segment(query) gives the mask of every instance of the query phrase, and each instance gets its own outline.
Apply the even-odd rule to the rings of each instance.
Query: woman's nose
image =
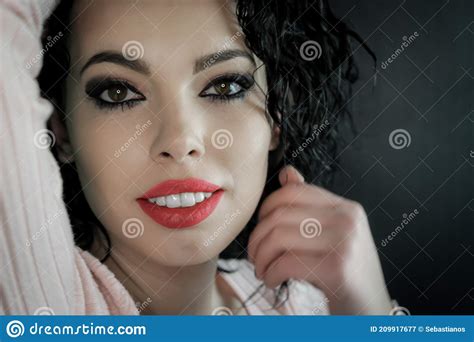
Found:
[[[203,150],[202,145],[196,142],[191,138],[183,137],[177,139],[173,144],[168,147],[163,149],[154,160],[161,162],[169,162],[173,161],[177,163],[181,164],[185,163],[187,159],[192,160],[199,160],[203,154]]]
[[[167,163],[175,162],[181,164],[187,161],[195,161],[201,159],[205,152],[203,131],[201,127],[203,123],[200,123],[197,115],[187,115],[180,111],[176,111],[167,115],[161,115],[159,123],[160,127],[151,148],[151,153],[152,157],[156,162]]]

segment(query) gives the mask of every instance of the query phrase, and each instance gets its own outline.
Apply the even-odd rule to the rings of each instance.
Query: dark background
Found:
[[[450,1],[336,0],[331,3],[336,14],[351,24],[377,55],[377,74],[374,73],[373,62],[361,47],[355,54],[360,67],[361,77],[354,90],[352,108],[358,132],[356,136],[348,136],[341,154],[340,171],[331,190],[362,203],[367,213],[391,296],[413,314],[474,314],[474,224],[473,175],[474,155],[473,123],[474,117],[473,92],[473,0]],[[410,145],[400,149],[392,148],[389,142],[390,133],[396,129],[405,129],[411,137]],[[404,36],[411,36],[416,31],[419,36],[385,70],[381,66],[401,45]],[[384,247],[381,242],[402,223],[403,216],[416,210],[420,213]]]

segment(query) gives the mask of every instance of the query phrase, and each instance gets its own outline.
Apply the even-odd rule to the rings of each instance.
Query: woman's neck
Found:
[[[166,266],[158,264],[151,259],[144,256],[127,254],[125,256],[116,245],[104,264],[111,270],[132,296],[141,314],[146,315],[210,315],[218,308],[223,307],[231,309],[234,314],[246,314],[241,302],[231,287],[217,272],[217,257],[201,264],[189,266]]]

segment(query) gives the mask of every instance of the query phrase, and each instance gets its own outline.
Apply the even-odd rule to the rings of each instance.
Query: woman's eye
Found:
[[[146,100],[146,97],[140,93],[137,89],[128,82],[124,80],[105,79],[98,78],[87,82],[85,91],[88,96],[99,109],[114,109],[120,107],[123,111],[125,106],[130,109],[141,102]]]
[[[234,95],[240,92],[243,88],[237,83],[235,82],[226,81],[222,82],[217,83],[219,84],[215,84],[209,89],[214,89],[214,92],[207,92],[203,94],[207,95],[230,96]]]
[[[100,94],[99,97],[101,100],[112,103],[118,103],[141,98],[141,96],[136,93],[132,91],[126,86],[122,84],[116,84],[109,87]]]
[[[243,99],[246,95],[255,82],[253,78],[250,74],[229,74],[220,77],[211,82],[198,96],[207,97],[214,101],[215,100],[228,101],[240,99]]]

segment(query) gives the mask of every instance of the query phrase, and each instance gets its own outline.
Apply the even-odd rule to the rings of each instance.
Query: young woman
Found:
[[[345,116],[348,86],[356,79],[349,39],[359,37],[331,13],[326,1],[271,1],[264,4],[249,0],[157,1],[61,1],[25,1],[1,0],[1,125],[1,300],[2,314],[58,313],[64,314],[388,314],[392,308],[366,215],[361,205],[321,188],[330,174],[337,145],[339,126]]]

